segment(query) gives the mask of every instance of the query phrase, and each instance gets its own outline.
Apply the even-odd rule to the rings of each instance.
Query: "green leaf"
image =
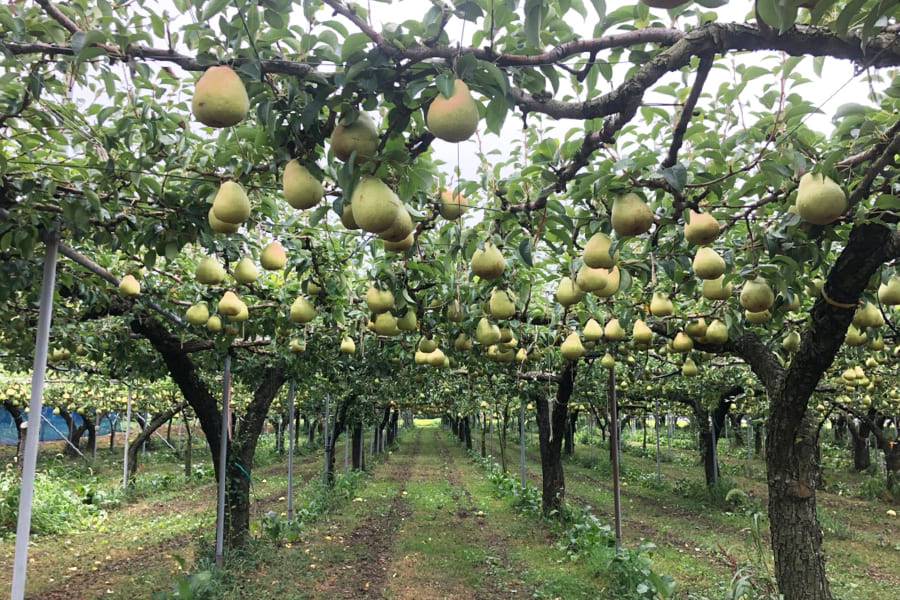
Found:
[[[518,245],[517,251],[520,258],[523,263],[530,267],[533,266],[533,260],[531,248],[531,238],[525,237]]]
[[[214,16],[223,11],[225,7],[229,4],[230,0],[210,0],[204,7],[200,15],[199,20],[204,22],[209,20]]]
[[[682,191],[687,182],[687,169],[681,164],[679,163],[663,170],[661,174],[668,184],[678,191]]]
[[[543,4],[543,0],[526,0],[525,9],[525,19],[524,24],[527,44],[536,48],[541,48],[540,33],[542,28]]]
[[[435,77],[435,84],[440,94],[449,99],[452,95],[455,87],[455,75],[451,72],[444,72]]]

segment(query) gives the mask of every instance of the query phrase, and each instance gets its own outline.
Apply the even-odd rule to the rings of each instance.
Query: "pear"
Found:
[[[593,235],[585,245],[583,252],[583,261],[586,266],[593,268],[601,268],[610,269],[615,266],[619,256],[618,249],[614,254],[610,254],[610,250],[612,245],[612,241],[606,233],[598,232]]]
[[[767,322],[771,319],[772,315],[769,310],[765,310],[756,312],[745,310],[744,314],[745,318],[749,323],[754,324],[761,324]]]
[[[685,327],[685,333],[693,339],[699,339],[705,336],[707,325],[703,316],[693,320]]]
[[[794,353],[798,351],[800,346],[801,341],[801,337],[797,331],[791,331],[782,341],[782,348],[790,353]]]
[[[521,363],[528,361],[528,356],[527,352],[524,347],[520,347],[517,351],[515,355],[515,361]]]
[[[485,241],[483,250],[477,247],[472,257],[470,266],[473,274],[477,275],[483,279],[494,279],[500,276],[503,272],[505,268],[505,263],[502,255],[498,248],[489,241]]]
[[[498,326],[490,322],[486,317],[482,317],[479,321],[476,327],[475,338],[478,343],[484,346],[488,346],[499,342],[501,338],[501,334]]]
[[[433,367],[438,368],[444,368],[446,360],[446,356],[443,351],[439,348],[435,348],[434,350],[428,353],[426,359],[428,364]]]
[[[468,204],[466,199],[460,192],[454,196],[451,190],[445,189],[441,191],[439,203],[439,213],[445,219],[452,220],[458,219],[468,208]]]
[[[349,230],[356,230],[361,228],[354,219],[351,205],[349,201],[344,201],[342,208],[342,212],[340,218],[342,225]]]
[[[195,278],[199,283],[209,285],[215,285],[224,281],[226,273],[222,266],[215,257],[209,256],[200,261],[195,269]]]
[[[415,239],[413,231],[405,238],[398,242],[391,242],[383,239],[384,250],[392,252],[404,252],[412,247]]]
[[[867,334],[859,329],[856,325],[851,324],[848,328],[845,338],[845,343],[849,346],[855,347],[863,345],[867,339]]]
[[[497,319],[507,319],[513,316],[516,311],[516,307],[507,290],[502,290],[495,287],[492,292],[490,297],[489,304],[490,314]]]
[[[287,258],[284,248],[277,242],[271,242],[262,252],[260,256],[260,264],[264,269],[273,271],[282,269],[285,266]]]
[[[210,313],[206,302],[198,302],[187,309],[185,315],[188,322],[194,325],[206,325],[210,317]]]
[[[723,275],[716,278],[703,280],[701,291],[703,297],[713,300],[726,300],[731,297],[733,286],[731,282],[725,283]]]
[[[366,175],[361,177],[353,191],[351,198],[351,208],[354,222],[365,231],[378,234],[388,230],[396,220],[402,207],[399,198],[382,180],[376,177]]]
[[[348,336],[344,336],[340,344],[340,352],[344,354],[354,354],[356,349],[354,341]]]
[[[604,287],[599,289],[593,290],[592,293],[596,296],[602,298],[606,298],[611,296],[618,291],[620,284],[620,271],[617,265],[612,267],[613,268],[607,270],[607,281]]]
[[[701,246],[709,244],[717,237],[720,231],[720,226],[717,220],[711,215],[707,213],[700,213],[696,212],[691,209],[687,220],[684,227],[684,237],[690,244]]]
[[[446,313],[446,317],[449,321],[454,322],[461,322],[464,317],[461,305],[458,299],[453,299],[447,306]]]
[[[583,331],[584,339],[588,341],[597,341],[603,338],[604,332],[603,328],[594,318],[590,318],[585,325]]]
[[[701,279],[706,280],[714,280],[722,276],[725,270],[726,266],[724,259],[713,249],[707,246],[702,246],[697,250],[692,264],[695,275]]]
[[[140,282],[132,275],[129,274],[122,277],[118,285],[118,289],[120,294],[126,297],[133,297],[139,295],[141,290]]]
[[[412,234],[414,227],[413,221],[406,207],[401,204],[398,210],[394,222],[384,231],[379,234],[380,238],[385,241],[395,243],[401,242]]]
[[[621,341],[626,339],[627,335],[625,331],[621,326],[617,318],[611,318],[604,327],[604,336],[607,340],[614,341]]]
[[[577,332],[572,331],[567,337],[560,346],[560,350],[564,358],[571,361],[577,360],[579,358],[585,353],[585,349]]]
[[[774,302],[774,294],[771,288],[768,284],[765,279],[758,276],[755,279],[744,282],[740,295],[740,302],[743,308],[750,312],[760,312],[765,311],[771,307]]]
[[[221,318],[217,315],[211,315],[206,323],[206,328],[208,332],[213,333],[219,333],[222,329],[222,323]]]
[[[365,297],[365,302],[371,311],[376,314],[384,313],[394,308],[395,302],[393,293],[388,289],[381,290],[370,284]]]
[[[723,344],[729,339],[727,326],[720,319],[715,319],[708,325],[705,336],[705,342],[712,344]]]
[[[233,315],[228,315],[229,321],[234,322],[241,322],[246,321],[249,317],[249,310],[245,303],[244,304],[242,300],[237,314]]]
[[[464,333],[459,333],[454,340],[454,349],[458,351],[466,351],[471,349],[472,343],[471,339]]]
[[[418,327],[415,307],[409,306],[406,311],[401,317],[397,319],[397,327],[402,331],[414,331]]]
[[[651,315],[658,317],[663,317],[672,315],[674,311],[674,307],[673,304],[666,294],[659,292],[654,292],[652,296],[649,308]]]
[[[251,210],[250,202],[243,188],[239,183],[232,181],[225,181],[220,186],[214,198],[212,206],[213,215],[220,221],[234,225],[238,225],[246,221],[249,217]]]
[[[377,314],[374,323],[374,330],[378,335],[389,336],[395,336],[401,333],[397,323],[397,319],[389,312]]]
[[[330,142],[332,152],[340,160],[346,162],[354,151],[356,151],[355,163],[361,163],[375,155],[379,142],[379,137],[374,122],[366,112],[357,112],[354,120],[350,122],[351,117],[343,117],[336,125],[332,134]]]
[[[240,314],[245,305],[235,293],[229,290],[228,289],[223,295],[218,304],[218,312],[225,316],[236,316]]]
[[[613,369],[615,366],[615,360],[611,353],[607,351],[601,359],[601,367],[608,369]]]
[[[249,110],[249,98],[245,87],[239,76],[228,66],[221,65],[209,67],[197,81],[192,98],[192,113],[197,120],[210,127],[221,128],[235,125],[243,120]]]
[[[685,333],[679,330],[676,334],[672,342],[672,350],[679,353],[685,353],[690,352],[693,348],[693,340]]]
[[[296,298],[290,306],[289,315],[290,320],[297,323],[309,323],[316,315],[316,310],[314,306],[307,298],[301,296]]]
[[[576,283],[584,292],[591,292],[604,289],[609,279],[609,271],[605,268],[593,268],[583,264],[579,269],[576,276]]]
[[[293,159],[287,163],[283,171],[282,182],[284,196],[289,205],[296,209],[308,209],[317,205],[322,199],[324,195],[324,189],[321,182],[312,175],[306,167],[300,164],[297,160]]]
[[[853,324],[861,329],[869,327],[876,328],[883,326],[885,321],[881,313],[874,303],[870,302],[866,302],[859,308],[855,312],[853,318]]]
[[[293,339],[290,343],[289,348],[290,352],[295,353],[304,353],[306,350],[306,344],[298,339]]]
[[[847,207],[846,195],[839,185],[824,175],[807,172],[801,177],[798,188],[796,202],[797,212],[802,219],[813,224],[824,225],[839,219]]]
[[[690,377],[696,376],[698,373],[698,369],[696,363],[689,357],[687,357],[682,365],[682,375]]]
[[[416,349],[414,353],[414,360],[415,364],[428,365],[428,354]]]
[[[438,346],[437,340],[433,338],[423,336],[419,341],[417,348],[420,351],[427,354],[433,352]]]
[[[256,266],[249,257],[243,257],[237,264],[234,269],[233,274],[235,281],[241,284],[250,284],[257,280],[258,276],[258,270]]]
[[[208,222],[212,230],[217,233],[224,233],[228,234],[237,232],[240,226],[240,224],[227,223],[218,219],[215,215],[212,207],[209,208],[208,215]]]
[[[653,213],[647,204],[636,193],[629,193],[615,197],[613,203],[611,213],[612,226],[617,235],[622,237],[640,235],[649,230],[653,222]]]
[[[876,337],[869,340],[867,344],[867,348],[873,351],[878,352],[884,349],[885,345],[884,339],[880,334],[876,334]]]
[[[429,106],[426,116],[426,123],[429,131],[439,138],[454,143],[466,140],[476,131],[480,118],[477,104],[471,95],[468,86],[461,79],[456,79],[450,98],[438,93]]]
[[[799,294],[795,293],[787,293],[781,296],[782,304],[778,307],[783,312],[790,312],[799,309],[801,301]]]
[[[584,296],[585,292],[572,281],[570,277],[566,276],[560,280],[557,291],[555,295],[557,301],[566,308],[580,301]]]
[[[885,305],[896,305],[900,304],[900,277],[895,276],[891,276],[887,282],[880,284],[877,294],[880,302]]]
[[[638,319],[634,322],[632,336],[633,340],[638,344],[649,345],[653,339],[653,332],[642,319]]]

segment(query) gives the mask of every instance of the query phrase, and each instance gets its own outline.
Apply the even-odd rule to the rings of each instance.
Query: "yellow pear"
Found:
[[[208,221],[211,229],[217,233],[224,233],[228,234],[237,232],[240,226],[240,224],[227,223],[218,219],[215,215],[212,207],[209,208],[208,215]]]
[[[839,185],[824,175],[807,172],[801,177],[798,188],[796,202],[797,212],[802,219],[813,224],[824,225],[839,219],[847,207],[846,195]]]
[[[139,295],[141,290],[140,282],[132,275],[128,274],[121,278],[118,287],[119,293],[126,297],[131,297]]]
[[[257,280],[258,276],[258,270],[256,266],[249,257],[243,257],[236,265],[233,272],[233,276],[236,282],[243,284],[250,284]]]
[[[378,234],[383,232],[390,228],[395,221],[402,206],[398,197],[380,178],[364,175],[359,181],[353,191],[350,204],[354,222],[365,231]]]
[[[195,269],[195,278],[198,283],[209,285],[215,285],[224,281],[226,273],[222,266],[215,257],[209,256],[200,261]]]
[[[876,334],[876,336],[868,341],[867,348],[876,352],[878,352],[884,349],[885,345],[884,339],[880,334]]]
[[[584,264],[592,268],[600,268],[611,269],[617,262],[619,254],[618,250],[611,255],[610,250],[612,245],[612,241],[606,233],[598,232],[593,235],[586,243],[582,255]]]
[[[878,328],[884,325],[885,321],[878,307],[873,302],[866,302],[855,311],[853,318],[853,324],[861,329],[868,328]]]
[[[577,360],[579,358],[585,353],[585,349],[577,332],[572,331],[567,337],[560,346],[560,350],[564,358],[571,361]]]
[[[602,339],[604,334],[604,329],[594,318],[590,318],[584,326],[583,335],[585,340],[590,341],[597,341]]]
[[[322,199],[324,195],[324,189],[321,182],[312,175],[306,167],[300,164],[297,160],[293,159],[287,163],[283,171],[282,182],[284,196],[289,205],[296,209],[308,209],[317,205]]]
[[[618,291],[620,284],[620,271],[618,266],[613,266],[612,268],[607,270],[607,281],[604,287],[591,291],[596,296],[602,298],[610,297]]]
[[[438,93],[429,106],[426,116],[426,123],[429,131],[439,138],[454,143],[466,140],[476,131],[480,118],[477,104],[471,95],[468,86],[461,79],[456,79],[450,98]]]
[[[584,292],[591,292],[604,289],[609,279],[609,271],[605,268],[593,268],[583,264],[579,269],[576,276],[576,283]]]
[[[397,323],[397,319],[389,312],[377,314],[374,323],[374,330],[376,334],[386,336],[395,336],[401,333]]]
[[[638,319],[634,322],[632,336],[633,340],[638,344],[649,345],[653,339],[653,332],[646,324],[643,319]]]
[[[756,312],[745,310],[744,314],[745,318],[749,323],[754,324],[761,324],[767,322],[771,319],[772,315],[769,310],[765,310]]]
[[[316,311],[315,306],[306,298],[301,296],[296,298],[290,307],[289,314],[290,320],[297,323],[306,323],[311,321],[316,315]]]
[[[692,264],[695,275],[701,279],[706,280],[714,280],[719,278],[724,273],[726,266],[724,259],[713,249],[708,246],[702,246],[697,250]]]
[[[628,193],[616,197],[613,202],[611,213],[611,220],[612,226],[617,235],[625,237],[643,234],[649,230],[653,222],[653,214],[649,206],[636,193]]]
[[[206,323],[206,329],[211,333],[219,333],[222,329],[222,322],[220,317],[216,315],[211,315]]]
[[[416,310],[414,306],[408,306],[406,312],[401,317],[397,319],[397,327],[402,331],[412,331],[416,330],[418,326],[417,321]]]
[[[365,302],[371,311],[376,314],[384,313],[394,308],[395,302],[393,293],[387,289],[381,290],[370,284],[365,297]]]
[[[760,277],[756,277],[755,279],[744,282],[740,295],[740,303],[745,310],[756,313],[765,311],[771,307],[774,302],[774,293],[766,280]]]
[[[867,334],[859,329],[855,325],[851,324],[848,328],[845,338],[845,343],[849,346],[861,346],[867,341]]]
[[[218,312],[225,316],[236,316],[240,314],[245,305],[235,293],[229,290],[224,293],[218,304]]]
[[[245,87],[241,79],[230,67],[222,65],[209,67],[197,81],[192,98],[192,112],[195,118],[204,124],[213,127],[220,128],[235,125],[243,120],[249,110],[249,98]]]
[[[433,352],[438,346],[437,340],[431,337],[427,337],[423,336],[419,341],[417,348],[420,351],[427,354]]]
[[[516,307],[507,290],[503,290],[495,287],[490,295],[489,306],[490,314],[497,319],[507,319],[513,316],[516,311]]]
[[[672,315],[674,311],[674,307],[672,302],[667,295],[661,292],[654,292],[652,296],[649,308],[651,315],[658,317],[663,317]]]
[[[580,301],[584,296],[585,292],[572,281],[570,277],[566,276],[560,280],[555,296],[558,302],[566,308]]]
[[[782,341],[782,348],[791,353],[794,353],[798,351],[800,346],[801,341],[801,337],[797,331],[791,331]]]
[[[333,131],[330,142],[332,152],[340,160],[346,162],[354,151],[356,152],[355,163],[361,163],[375,155],[379,144],[379,138],[374,122],[366,112],[356,112],[354,117],[346,116],[339,120]]]
[[[515,361],[520,363],[524,362],[528,360],[528,355],[526,350],[523,346],[516,351],[515,357]]]
[[[717,237],[720,231],[720,226],[717,220],[711,214],[705,213],[697,213],[691,209],[687,220],[684,227],[684,237],[690,244],[701,246],[709,244]]]
[[[697,366],[691,357],[687,357],[682,365],[682,375],[690,377],[696,376],[698,374],[698,370]]]
[[[604,327],[604,336],[607,340],[614,341],[621,341],[626,339],[627,335],[625,331],[621,326],[617,318],[611,318]]]
[[[703,297],[713,300],[726,300],[731,297],[733,286],[732,282],[724,283],[724,275],[714,279],[707,279],[703,281],[701,291]]]
[[[410,248],[411,248],[415,240],[414,232],[411,232],[402,240],[398,242],[391,242],[383,239],[384,250],[392,252],[404,252]]]
[[[712,344],[721,344],[726,342],[729,338],[727,326],[720,319],[714,319],[707,327],[705,337],[705,341]]]
[[[601,367],[608,369],[613,369],[615,366],[615,360],[611,353],[607,351],[601,359]]]
[[[361,228],[354,219],[351,205],[349,201],[345,201],[343,204],[340,219],[343,226],[349,230],[356,230]]]
[[[284,248],[277,242],[271,242],[262,252],[260,256],[260,264],[264,269],[273,271],[281,269],[285,266],[287,258]]]
[[[478,343],[485,346],[496,344],[500,341],[501,335],[499,327],[495,324],[490,322],[486,317],[482,317],[479,321],[476,327],[475,338]]]
[[[305,342],[297,339],[293,339],[290,343],[289,348],[290,352],[295,353],[304,353],[306,350],[306,346]]]
[[[207,302],[198,302],[187,309],[185,315],[188,322],[194,325],[206,325],[210,317],[210,315]]]
[[[707,325],[703,316],[693,320],[686,325],[685,329],[685,333],[693,339],[699,339],[704,337],[706,333]]]
[[[448,303],[446,311],[446,317],[449,321],[454,322],[460,322],[463,320],[464,316],[462,311],[462,307],[458,299],[454,299]]]
[[[440,348],[435,348],[433,351],[426,353],[427,355],[426,359],[428,364],[433,367],[437,368],[441,368],[445,366],[445,362],[446,356]]]
[[[214,198],[212,206],[213,215],[220,221],[234,225],[238,225],[246,221],[249,217],[251,210],[251,206],[248,198],[243,188],[239,183],[232,181],[225,181],[220,186]]]
[[[439,213],[444,219],[451,220],[458,219],[468,208],[468,204],[466,199],[460,192],[454,196],[451,190],[445,189],[441,191],[439,202]]]
[[[478,248],[474,251],[470,265],[473,274],[477,275],[483,279],[494,279],[500,276],[503,272],[505,268],[505,263],[500,250],[489,241],[484,241],[484,249]]]
[[[354,354],[356,349],[354,341],[348,336],[344,336],[340,344],[340,352],[344,354]]]
[[[401,204],[398,210],[394,222],[384,231],[378,235],[382,240],[393,243],[399,243],[406,239],[412,234],[414,227],[412,219],[406,207]]]
[[[693,340],[688,335],[681,331],[678,331],[672,342],[672,350],[679,353],[685,353],[691,351],[693,348]]]
[[[892,275],[886,283],[880,284],[877,292],[879,301],[885,305],[896,305],[900,304],[900,277]]]
[[[249,317],[249,310],[245,303],[241,302],[238,313],[234,315],[227,315],[229,321],[234,322],[241,322],[246,321]]]
[[[466,351],[471,349],[472,343],[471,339],[464,333],[459,333],[454,341],[454,349],[458,351]]]

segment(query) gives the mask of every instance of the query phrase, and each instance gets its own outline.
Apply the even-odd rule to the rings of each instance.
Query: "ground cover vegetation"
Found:
[[[704,483],[679,488],[688,500],[749,505],[761,557],[772,551],[772,576],[745,571],[747,586],[770,585],[787,599],[830,599],[843,580],[829,577],[823,528],[854,535],[824,505],[823,431],[851,440],[855,470],[876,472],[864,485],[884,503],[896,498],[900,448],[897,442],[896,308],[900,301],[896,196],[898,6],[877,0],[729,3],[481,0],[425,3],[413,13],[390,11],[390,3],[192,0],[153,4],[37,0],[0,6],[0,303],[4,406],[17,425],[25,421],[45,248],[58,248],[47,401],[67,423],[67,453],[97,452],[96,423],[119,417],[131,398],[142,431],[128,458],[136,487],[141,481],[140,447],[176,418],[208,449],[182,466],[186,485],[196,464],[207,464],[226,482],[226,539],[233,552],[253,545],[251,500],[263,430],[274,425],[280,453],[292,403],[294,431],[323,436],[324,487],[354,488],[335,464],[343,436],[349,467],[362,469],[372,427],[376,452],[389,445],[413,414],[440,415],[466,446],[497,428],[500,471],[507,470],[520,405],[536,426],[542,518],[577,524],[585,537],[603,538],[585,513],[568,505],[587,492],[566,482],[579,414],[604,432],[626,419],[681,415],[694,421]],[[766,486],[753,492],[727,485],[718,446],[729,425],[761,452]],[[413,449],[381,485],[388,536],[398,537],[411,502],[400,489],[416,463]],[[641,592],[664,594],[668,584],[633,546],[605,563]],[[837,108],[825,107],[828,96],[853,82],[863,91]],[[292,525],[270,518],[273,539]],[[234,403],[225,417],[218,401],[223,394]],[[95,523],[100,512],[75,518]]]

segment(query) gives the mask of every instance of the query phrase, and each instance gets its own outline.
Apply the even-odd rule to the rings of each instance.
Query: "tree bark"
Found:
[[[867,470],[871,464],[871,459],[868,440],[870,432],[869,426],[864,420],[847,419],[847,428],[850,434],[850,443],[852,451],[854,470],[861,472]]]
[[[187,406],[187,402],[184,401],[179,404],[164,411],[155,416],[148,424],[146,421],[141,431],[129,447],[127,459],[128,463],[129,485],[133,485],[137,469],[139,451],[142,444],[148,439],[163,425],[170,422],[172,418]]]
[[[568,402],[572,392],[576,370],[576,361],[567,361],[561,375],[557,390],[555,402],[539,391],[532,391],[531,395],[536,411],[542,471],[542,511],[547,516],[561,517],[565,496],[565,480],[561,457],[561,449],[566,427]]]
[[[352,432],[352,466],[354,470],[365,470],[364,449],[364,427],[362,422],[357,422],[354,426]]]
[[[565,429],[564,450],[565,455],[570,456],[574,456],[574,440],[576,429],[576,424],[578,417],[579,410],[575,410],[570,412],[569,411],[567,425]]]

